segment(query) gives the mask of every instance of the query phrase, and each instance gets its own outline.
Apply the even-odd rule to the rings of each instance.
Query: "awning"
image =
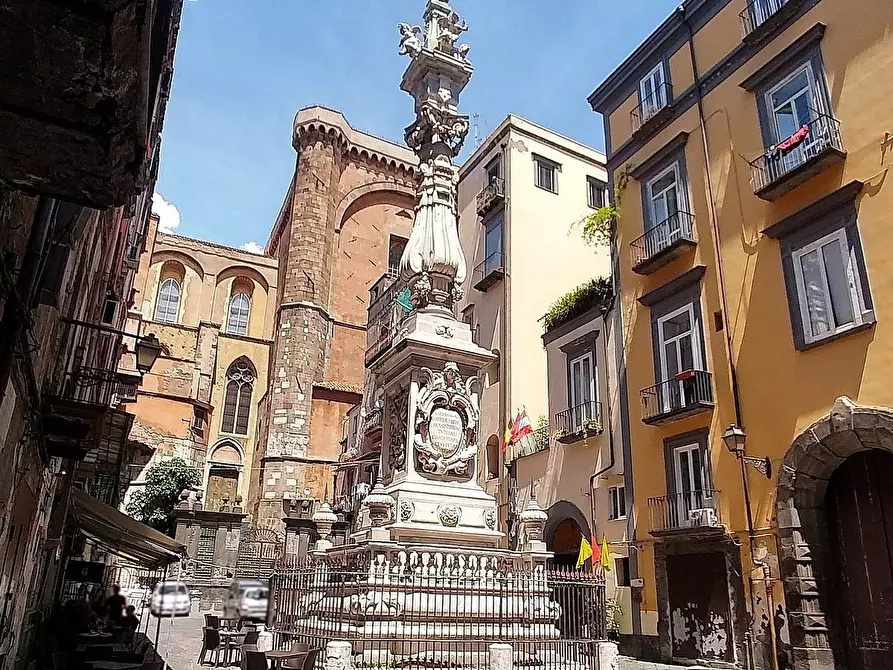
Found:
[[[101,545],[110,552],[133,561],[142,567],[150,569],[178,561],[185,552],[185,546],[150,527],[97,500],[82,490],[73,488],[71,492],[71,503],[70,512],[75,519],[78,527],[85,536]]]

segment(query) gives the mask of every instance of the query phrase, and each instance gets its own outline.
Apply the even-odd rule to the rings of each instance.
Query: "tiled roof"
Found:
[[[362,386],[357,385],[346,382],[336,381],[316,381],[313,385],[315,387],[338,391],[353,393],[359,395],[363,395],[363,390]]]

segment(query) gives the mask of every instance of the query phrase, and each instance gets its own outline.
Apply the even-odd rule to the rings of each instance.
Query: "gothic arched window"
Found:
[[[242,435],[247,435],[248,431],[255,370],[250,361],[245,358],[239,358],[231,364],[227,372],[227,380],[226,384],[222,418],[221,432]]]
[[[167,323],[176,323],[178,318],[181,290],[180,284],[175,278],[167,278],[162,284],[159,290],[156,305],[154,320],[158,322]]]
[[[248,330],[251,304],[249,295],[245,293],[241,292],[234,295],[230,302],[227,323],[227,332],[231,334],[242,335],[248,335]]]

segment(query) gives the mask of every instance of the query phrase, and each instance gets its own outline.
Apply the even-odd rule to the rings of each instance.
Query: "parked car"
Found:
[[[268,585],[263,581],[259,580],[237,579],[232,582],[228,591],[223,610],[223,617],[231,619],[242,619],[254,621],[266,621],[269,593]]]
[[[181,582],[162,582],[156,585],[151,597],[150,611],[155,617],[186,616],[190,615],[191,603],[186,585]]]

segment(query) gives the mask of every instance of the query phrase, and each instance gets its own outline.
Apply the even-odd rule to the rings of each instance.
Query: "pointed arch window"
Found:
[[[230,302],[227,323],[227,332],[231,334],[240,335],[244,336],[248,334],[251,304],[249,295],[243,292],[234,294]]]
[[[179,282],[173,278],[167,278],[162,284],[159,290],[156,305],[154,320],[158,322],[167,323],[176,323],[178,319],[179,307],[181,295],[181,287]]]
[[[247,358],[239,358],[228,368],[223,410],[221,432],[246,436],[248,432],[253,386],[256,376],[254,367]]]

